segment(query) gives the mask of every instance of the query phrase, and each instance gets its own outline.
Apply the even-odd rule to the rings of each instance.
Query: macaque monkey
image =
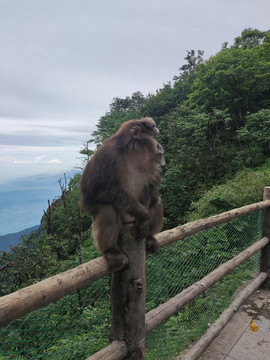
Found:
[[[99,252],[104,254],[112,271],[118,268],[119,254],[123,253],[119,248],[117,242],[122,226],[129,223],[135,223],[139,238],[146,238],[146,247],[149,252],[157,251],[158,245],[154,235],[162,229],[163,213],[162,202],[157,190],[161,179],[161,167],[165,164],[162,147],[155,138],[159,131],[152,117],[136,120],[126,121],[115,134],[103,142],[95,152],[87,164],[81,178],[80,187],[83,204],[90,214],[93,222],[93,234],[96,246]]]

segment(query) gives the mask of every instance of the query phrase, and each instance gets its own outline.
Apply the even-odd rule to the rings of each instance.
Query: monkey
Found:
[[[145,187],[140,197],[142,203],[149,211],[150,216],[148,221],[147,221],[142,225],[138,227],[137,235],[139,239],[145,237],[146,239],[146,249],[148,253],[154,253],[158,250],[159,246],[158,242],[155,237],[155,234],[159,233],[163,225],[163,206],[162,201],[160,197],[156,192],[156,190],[151,187]]]
[[[149,222],[148,225],[148,229],[146,226],[146,232],[142,233],[142,227],[138,228],[141,233],[146,236],[146,248],[149,253],[153,253],[157,251],[159,246],[157,241],[154,235],[160,232],[162,228],[163,224],[163,206],[162,201],[159,195],[157,187],[156,187],[151,184],[149,186],[144,188],[142,193],[141,193],[139,201],[149,210],[150,214]],[[165,166],[164,152],[163,148],[157,141],[156,153],[155,157],[157,162],[160,166]]]
[[[161,180],[161,168],[164,164],[163,148],[154,138],[160,133],[153,119],[149,118],[135,119],[123,123],[118,131],[99,146],[87,164],[82,174],[80,182],[80,190],[83,204],[90,214],[92,219],[93,234],[96,247],[99,252],[105,255],[111,269],[115,269],[119,266],[117,258],[122,253],[117,244],[122,225],[135,222],[139,237],[146,237],[147,251],[155,251],[157,247],[157,242],[154,236],[162,228],[163,212],[162,202],[157,190]]]
[[[158,206],[163,215],[163,211],[164,210],[161,210],[160,206],[162,206],[162,202],[160,198],[156,187],[153,186],[153,184],[148,185],[150,186],[144,188],[142,194],[141,192],[139,200],[146,208],[150,209],[152,208],[157,204],[155,203],[160,202]],[[163,148],[157,141],[156,143],[156,153],[155,158],[157,162],[160,166],[164,166],[165,165],[164,152]],[[127,214],[123,214],[122,221],[123,224],[129,223],[134,221],[134,218]]]
[[[139,201],[149,210],[149,220],[142,225],[138,228],[137,237],[140,239],[146,237],[146,248],[149,253],[155,253],[158,249],[158,243],[154,235],[160,232],[162,228],[163,224],[163,204],[156,187],[151,184],[149,186],[145,187],[140,195]],[[164,152],[163,147],[156,141],[156,153],[155,158],[157,162],[160,166],[165,166]],[[122,214],[121,218],[122,224],[127,224],[135,222],[135,218],[128,214]]]
[[[156,161],[161,165],[159,166],[164,166],[165,164],[164,154],[164,150],[162,146],[157,142],[156,147]]]

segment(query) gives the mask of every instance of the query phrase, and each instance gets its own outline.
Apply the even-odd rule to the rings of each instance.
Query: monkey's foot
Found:
[[[159,243],[155,238],[153,235],[149,234],[146,239],[146,247],[147,253],[153,253],[157,252],[157,251],[159,248]]]
[[[141,224],[137,224],[136,231],[136,237],[138,241],[139,239],[139,241],[143,239],[148,237],[150,226],[148,221],[146,222]]]
[[[119,250],[121,249],[116,248],[112,248],[108,250],[107,250],[104,255],[107,261],[110,273],[111,272],[115,272],[121,270],[124,266],[128,264],[129,261],[126,255]]]

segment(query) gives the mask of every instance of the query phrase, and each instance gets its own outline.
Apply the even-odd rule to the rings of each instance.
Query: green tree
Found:
[[[238,48],[242,47],[245,49],[249,49],[262,44],[266,41],[269,41],[269,38],[270,30],[266,31],[263,32],[257,29],[256,29],[249,28],[242,31],[241,36],[235,38],[234,44],[233,47]]]
[[[240,129],[237,133],[237,137],[241,145],[241,150],[240,150],[245,158],[246,165],[254,167],[263,163],[270,155],[270,109],[263,109],[258,112],[254,114],[248,114],[245,126]]]
[[[88,141],[93,143],[97,146],[101,144],[104,140],[114,134],[118,130],[122,123],[128,120],[135,118],[141,117],[141,110],[143,106],[145,99],[141,92],[134,92],[131,97],[127,97],[123,99],[119,98],[114,98],[112,103],[110,105],[110,110],[103,116],[99,120],[97,125],[97,129],[92,134],[92,138]]]
[[[193,202],[188,217],[189,221],[195,220],[213,215],[249,204],[261,201],[263,193],[263,188],[269,184],[270,174],[270,161],[268,160],[264,165],[256,169],[245,169],[239,172],[232,178],[223,184],[214,186],[209,190],[197,201]]]
[[[242,37],[238,37],[232,47],[223,49],[216,55],[212,57],[202,66],[198,67],[192,93],[190,95],[188,104],[192,107],[198,107],[202,110],[208,113],[213,113],[214,109],[228,111],[233,121],[231,125],[232,130],[239,129],[245,124],[247,112],[254,113],[262,108],[270,106],[270,32],[265,32],[261,33],[256,30],[246,30],[242,33]]]

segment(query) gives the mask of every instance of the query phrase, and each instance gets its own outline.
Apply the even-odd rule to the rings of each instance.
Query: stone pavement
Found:
[[[243,304],[231,320],[224,328],[199,359],[200,360],[270,360],[270,291],[260,289],[251,295]],[[254,332],[250,329],[250,324],[253,319],[258,326],[258,330]]]

